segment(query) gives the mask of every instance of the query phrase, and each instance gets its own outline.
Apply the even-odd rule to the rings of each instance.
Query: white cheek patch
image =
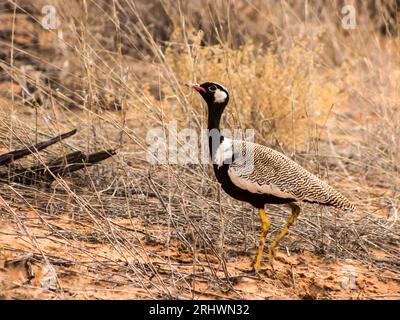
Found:
[[[219,103],[224,103],[227,97],[226,91],[225,93],[223,90],[217,89],[214,94],[214,102]]]

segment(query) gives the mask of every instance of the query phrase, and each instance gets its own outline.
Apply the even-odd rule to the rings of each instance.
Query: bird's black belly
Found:
[[[221,185],[222,189],[229,195],[234,198],[238,200],[247,202],[251,204],[257,208],[264,208],[264,204],[283,204],[297,201],[295,199],[283,198],[268,194],[253,193],[247,190],[240,188],[233,183],[230,178],[228,174],[229,164],[223,164],[220,168],[214,163],[214,171],[217,179]]]

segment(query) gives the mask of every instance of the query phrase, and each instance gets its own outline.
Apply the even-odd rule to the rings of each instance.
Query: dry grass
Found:
[[[389,10],[395,2],[370,1],[370,6],[357,2],[357,29],[346,31],[340,25],[342,3],[326,1],[215,1],[202,5],[197,1],[115,1],[64,2],[54,0],[60,23],[56,30],[37,34],[39,45],[20,46],[18,24],[8,38],[0,39],[7,55],[0,61],[1,75],[9,89],[1,98],[0,149],[6,151],[76,127],[80,131],[77,136],[26,161],[40,163],[51,157],[76,150],[93,152],[99,149],[119,148],[118,155],[104,164],[56,181],[50,188],[3,185],[0,191],[0,259],[5,260],[31,253],[30,259],[37,277],[29,281],[6,268],[0,269],[0,297],[39,298],[316,298],[398,298],[400,274],[400,229],[397,215],[400,205],[400,43]],[[358,206],[358,212],[350,216],[336,215],[335,210],[309,205],[282,244],[277,263],[278,278],[271,278],[266,267],[262,272],[264,278],[258,279],[246,272],[255,251],[259,226],[258,218],[250,206],[232,200],[221,191],[208,165],[151,165],[146,161],[147,129],[159,127],[166,131],[170,121],[177,120],[179,129],[190,127],[199,130],[205,126],[206,111],[199,98],[182,85],[186,82],[213,80],[226,84],[233,96],[223,120],[227,128],[256,129],[256,141],[273,147],[287,154],[346,194]],[[357,289],[347,291],[341,287],[343,265],[355,266]],[[289,214],[281,208],[271,206],[272,232],[277,233]],[[50,264],[55,268],[58,283],[49,289],[40,282],[43,267]],[[29,4],[16,9],[40,22],[40,2],[34,6]],[[13,17],[14,2],[6,4]]]

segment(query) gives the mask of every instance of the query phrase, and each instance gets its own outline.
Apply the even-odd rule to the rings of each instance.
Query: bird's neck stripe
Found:
[[[217,149],[213,158],[213,163],[220,167],[225,163],[231,163],[233,155],[233,145],[232,140],[225,137],[223,137],[222,141]]]

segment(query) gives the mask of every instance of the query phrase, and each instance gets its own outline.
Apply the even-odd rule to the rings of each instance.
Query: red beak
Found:
[[[194,89],[199,92],[200,91],[206,92],[206,90],[198,84],[187,84],[188,86]]]

